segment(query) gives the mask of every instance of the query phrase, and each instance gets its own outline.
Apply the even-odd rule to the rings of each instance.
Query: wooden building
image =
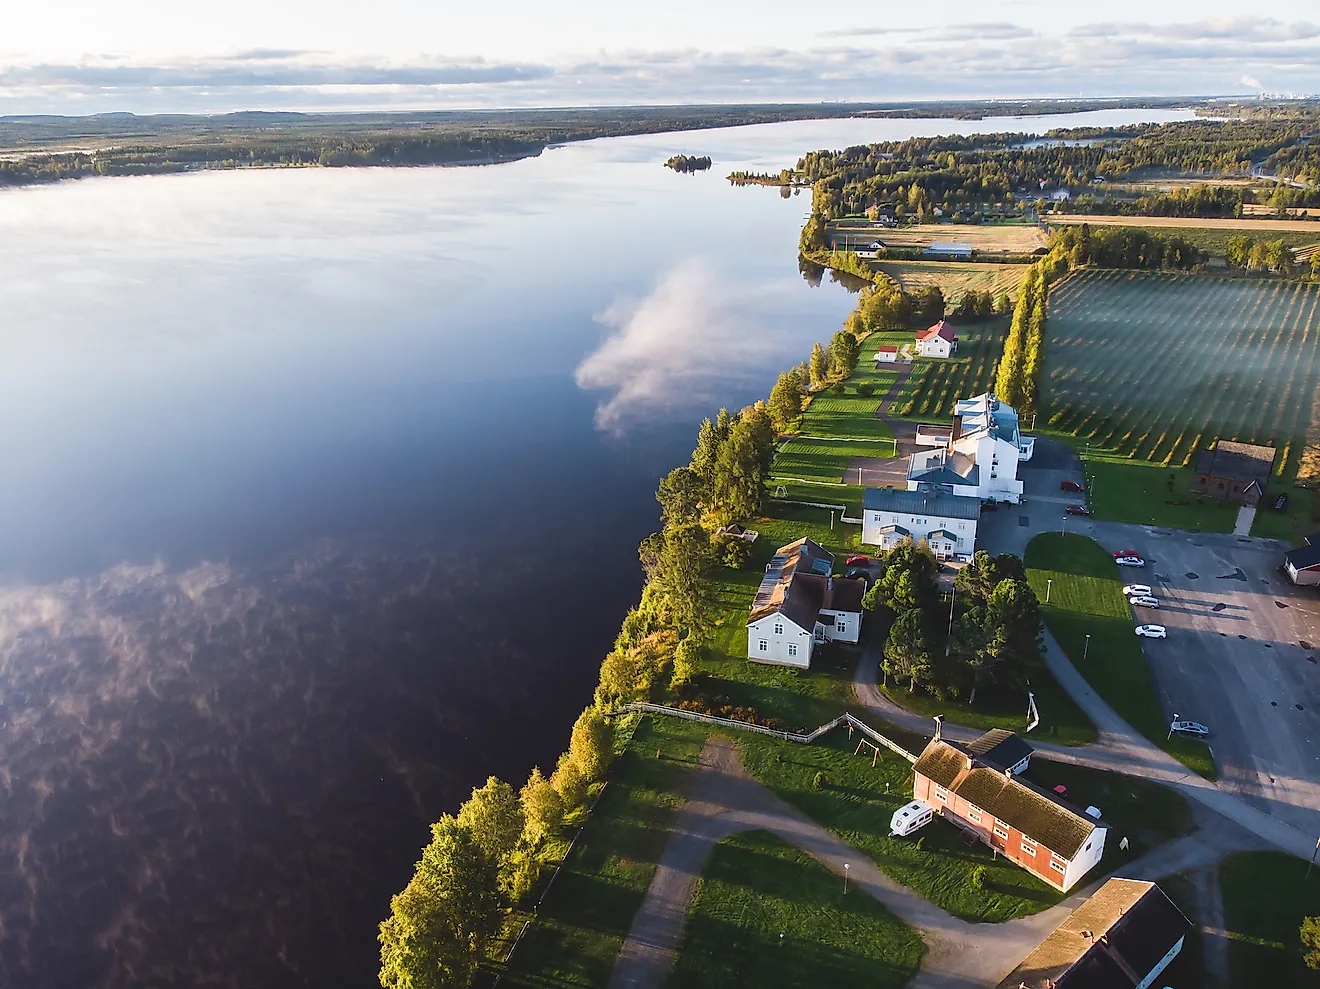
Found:
[[[1214,497],[1238,501],[1245,505],[1254,507],[1260,500],[1268,483],[1275,455],[1273,447],[1219,440],[1213,449],[1203,450],[1197,456],[1195,469],[1196,473],[1195,491]]]

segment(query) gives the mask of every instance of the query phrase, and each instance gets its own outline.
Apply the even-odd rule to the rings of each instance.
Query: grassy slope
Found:
[[[1121,591],[1125,575],[1116,567],[1110,554],[1088,537],[1071,534],[1044,533],[1032,539],[1025,554],[1029,580],[1041,603],[1046,624],[1066,654],[1094,689],[1136,730],[1202,775],[1214,779],[1213,762],[1204,744],[1190,739],[1166,740],[1167,727],[1140,641],[1133,632],[1135,623]],[[1053,580],[1049,604],[1044,604],[1049,578]],[[1091,636],[1088,648],[1084,637]]]
[[[686,795],[696,761],[708,732],[700,725],[669,718],[644,718],[620,758],[610,781],[549,892],[534,923],[503,973],[503,985],[532,986],[605,986],[623,942],[667,842],[673,820]]]
[[[1307,863],[1278,851],[1236,853],[1224,859],[1219,867],[1226,926],[1229,933],[1230,984],[1235,987],[1274,986],[1301,989],[1320,986],[1320,971],[1306,968],[1302,961],[1299,929],[1303,916],[1320,916],[1320,877],[1313,875],[1306,880]]]
[[[898,989],[913,975],[925,949],[919,935],[874,899],[855,890],[845,895],[841,879],[806,855],[767,832],[752,832],[728,837],[716,847],[699,882],[667,986],[706,989],[753,985],[767,989],[813,985],[862,985]]]
[[[776,477],[793,477],[842,483],[845,471],[854,457],[889,458],[893,456],[894,444],[886,440],[864,441],[797,438],[787,442],[776,456],[773,469]]]
[[[892,437],[892,432],[887,424],[875,415],[876,410],[896,378],[898,372],[892,368],[877,370],[873,362],[875,334],[872,334],[863,345],[863,355],[853,373],[845,383],[842,396],[826,391],[814,395],[803,414],[800,432],[803,436],[884,439]],[[871,385],[872,395],[860,395],[857,390],[857,384]]]

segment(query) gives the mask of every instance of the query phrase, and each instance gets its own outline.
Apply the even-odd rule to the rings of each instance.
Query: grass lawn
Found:
[[[1105,872],[1124,865],[1159,845],[1190,833],[1195,826],[1190,806],[1182,794],[1160,784],[1140,778],[1101,771],[1045,759],[1038,755],[1032,759],[1027,775],[1031,781],[1049,791],[1062,784],[1068,789],[1064,799],[1081,812],[1089,806],[1099,807],[1105,822],[1113,828],[1107,837],[1103,860]],[[1129,848],[1126,852],[1119,847],[1122,837],[1129,838]]]
[[[845,514],[852,518],[860,517],[865,488],[857,485],[809,483],[788,478],[772,477],[767,480],[767,488],[772,500],[769,508],[777,515],[782,514],[791,507],[775,504],[773,500],[801,502],[816,504],[842,505],[846,510]],[[824,516],[828,525],[828,511]]]
[[[840,482],[844,479],[845,471],[854,457],[891,458],[894,452],[894,442],[886,440],[836,440],[820,438],[800,437],[786,442],[776,456],[772,468],[773,475],[777,478],[785,477]]]
[[[827,390],[814,395],[803,413],[800,432],[803,436],[826,437],[849,437],[865,439],[890,439],[893,435],[889,425],[875,415],[876,411],[897,377],[897,372],[891,368],[877,371],[872,362],[859,360],[857,367],[844,384],[842,395]],[[866,384],[871,390],[871,395],[861,395],[858,391],[858,384]],[[863,352],[870,343],[869,337]]]
[[[1280,539],[1298,546],[1303,545],[1306,536],[1320,530],[1320,524],[1314,517],[1320,507],[1314,491],[1296,486],[1295,482],[1302,445],[1293,443],[1281,465],[1276,462],[1276,473],[1272,475],[1253,522],[1251,534],[1256,537]],[[1275,511],[1272,506],[1275,499],[1281,492],[1288,495],[1288,503],[1282,511]]]
[[[1239,507],[1237,503],[1198,496],[1189,490],[1196,476],[1191,468],[1134,462],[1121,458],[1107,458],[1093,450],[1083,464],[1088,486],[1088,504],[1097,519],[1156,525],[1163,527],[1226,533],[1233,531]]]
[[[870,754],[853,755],[858,740],[841,728],[809,747],[740,732],[736,738],[747,770],[789,802],[870,857],[890,878],[907,885],[950,913],[968,921],[1000,922],[1040,911],[1062,900],[1062,895],[1006,860],[994,857],[987,846],[964,844],[956,827],[938,818],[913,837],[890,838],[889,823],[894,811],[912,798],[912,766],[903,758],[884,750],[873,769]],[[911,748],[923,741],[895,731],[872,717],[867,723]],[[972,886],[972,872],[978,866],[984,867],[984,889]],[[824,774],[824,786],[816,790],[811,783],[817,772]]]
[[[1027,695],[1009,691],[978,691],[975,707],[960,699],[941,700],[922,690],[910,694],[905,686],[891,684],[881,688],[886,697],[907,710],[929,717],[942,715],[951,722],[985,730],[999,727],[1022,733],[1029,722]],[[1031,671],[1031,682],[1041,720],[1029,736],[1064,745],[1087,745],[1096,739],[1097,731],[1086,715],[1054,678],[1044,665]]]
[[[809,856],[765,831],[736,834],[719,843],[705,867],[687,918],[674,965],[666,984],[670,989],[721,989],[746,986],[778,987],[867,985],[879,989],[900,989],[914,973],[926,949],[919,935],[873,898],[854,889],[845,895],[841,880]]]
[[[1226,857],[1220,864],[1220,881],[1229,945],[1230,983],[1234,986],[1285,986],[1295,989],[1320,986],[1320,971],[1307,968],[1303,962],[1299,931],[1304,916],[1320,916],[1320,874],[1306,879],[1307,862],[1278,851],[1243,852]]]
[[[1150,670],[1138,639],[1133,632],[1135,624],[1122,593],[1123,577],[1109,553],[1088,537],[1072,534],[1042,533],[1029,543],[1025,561],[1031,586],[1041,601],[1044,620],[1061,647],[1088,682],[1134,729],[1205,777],[1215,779],[1213,760],[1203,742],[1181,738],[1166,741],[1167,725],[1159,704]],[[1047,580],[1053,580],[1047,605]]]
[[[1158,879],[1158,885],[1193,925],[1185,938],[1183,948],[1161,975],[1156,985],[1173,989],[1202,989],[1206,984],[1203,942],[1197,900],[1196,882],[1189,876],[1181,873]]]
[[[684,801],[696,761],[708,733],[704,726],[672,718],[645,718],[617,761],[612,777],[547,896],[537,918],[503,972],[503,984],[525,986],[606,986],[619,951],[667,842],[674,817]]]

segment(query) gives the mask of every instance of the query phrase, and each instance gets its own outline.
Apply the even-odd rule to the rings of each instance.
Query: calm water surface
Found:
[[[689,453],[699,416],[762,396],[777,373],[834,331],[853,303],[840,285],[809,286],[797,273],[796,240],[810,197],[726,185],[731,169],[781,169],[807,150],[915,135],[1188,117],[1126,111],[1018,121],[824,121],[596,141],[502,166],[460,169],[280,170],[88,181],[0,193],[0,637],[0,985],[20,987],[373,986],[376,924],[408,874],[430,822],[490,773],[521,781],[534,762],[551,763],[594,683],[596,667],[640,585],[634,546],[655,524],[655,480]],[[711,173],[678,176],[659,164],[678,150],[714,157]]]

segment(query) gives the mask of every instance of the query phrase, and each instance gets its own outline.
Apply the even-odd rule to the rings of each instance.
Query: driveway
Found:
[[[1163,606],[1158,613],[1142,611],[1140,618],[1168,626],[1168,640],[1142,640],[1165,714],[1205,723],[1212,729],[1211,744],[1223,787],[1307,834],[1320,836],[1320,653],[1307,647],[1320,644],[1320,592],[1291,585],[1276,569],[1287,546],[1275,541],[1220,534],[1209,534],[1066,516],[1062,508],[1079,502],[1059,489],[1060,480],[1081,480],[1080,463],[1067,446],[1038,437],[1035,457],[1021,468],[1026,503],[983,515],[977,542],[988,551],[1022,554],[1033,535],[1049,530],[1085,533],[1109,550],[1134,547],[1149,562],[1145,570],[1130,570],[1132,580],[1152,584]]]

